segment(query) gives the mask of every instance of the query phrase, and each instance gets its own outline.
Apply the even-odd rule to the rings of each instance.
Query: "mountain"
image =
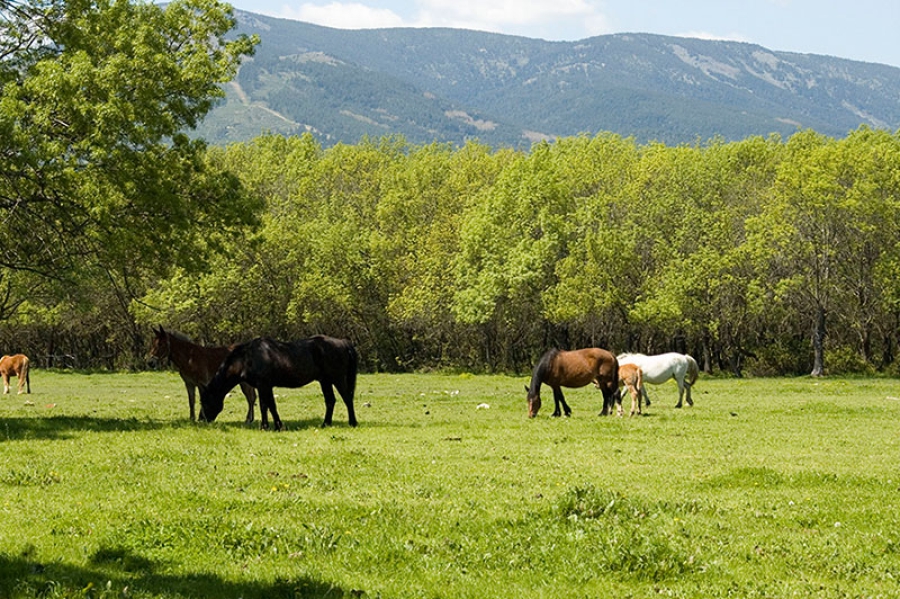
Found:
[[[604,35],[575,42],[556,42],[456,29],[420,29],[340,30],[237,11],[238,33],[257,33],[262,41],[253,57],[245,60],[236,79],[226,87],[227,99],[212,111],[196,134],[216,144],[247,140],[265,131],[289,134],[311,131],[324,145],[358,142],[361,137],[401,134],[412,143],[450,142],[458,145],[473,137],[493,146],[527,147],[535,140],[603,131],[674,144],[721,136],[727,141],[776,132],[787,136],[802,127],[839,138],[861,125],[900,130],[900,68],[823,56],[773,51],[754,44],[637,34]]]

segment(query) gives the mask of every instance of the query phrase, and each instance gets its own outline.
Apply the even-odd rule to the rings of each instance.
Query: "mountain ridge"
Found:
[[[237,11],[238,33],[258,33],[262,41],[254,56],[245,60],[232,86],[226,86],[226,101],[212,111],[197,133],[213,143],[244,141],[266,131],[288,134],[310,131],[325,145],[355,143],[365,136],[402,135],[414,143],[447,142],[457,144],[476,138],[493,146],[526,147],[536,140],[607,131],[630,137],[676,144],[719,137],[729,140],[774,133],[786,136],[803,127],[839,138],[862,124],[894,130],[900,128],[900,68],[819,55],[774,51],[755,44],[632,33],[598,36],[573,42],[558,42],[467,30],[402,28],[365,30],[342,30]]]

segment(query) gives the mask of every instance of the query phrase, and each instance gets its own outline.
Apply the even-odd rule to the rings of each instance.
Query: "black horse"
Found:
[[[358,355],[350,341],[323,336],[315,337],[291,342],[283,342],[267,338],[257,338],[237,346],[230,352],[206,387],[201,389],[201,420],[211,422],[222,412],[225,395],[239,383],[247,383],[258,390],[261,415],[261,428],[268,429],[267,413],[271,411],[274,428],[281,431],[283,425],[277,412],[273,391],[274,387],[299,388],[315,380],[319,381],[325,400],[326,411],[323,426],[331,426],[336,399],[332,387],[337,388],[348,410],[348,421],[351,426],[357,425],[353,402],[358,368]]]

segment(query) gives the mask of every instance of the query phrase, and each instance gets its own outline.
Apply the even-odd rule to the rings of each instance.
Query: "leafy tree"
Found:
[[[630,139],[623,139],[615,135],[599,135],[593,138],[582,137],[559,140],[556,145],[556,162],[574,203],[568,218],[570,229],[567,252],[555,265],[556,282],[544,295],[545,314],[551,321],[568,326],[579,341],[578,345],[609,345],[614,332],[626,326],[630,307],[637,296],[644,277],[645,267],[637,259],[637,247],[642,235],[642,227],[635,220],[628,193],[640,158],[638,146]]]
[[[200,257],[212,230],[225,230],[249,222],[250,214],[235,179],[222,172],[215,172],[205,160],[203,142],[189,140],[183,130],[193,128],[223,93],[219,85],[233,76],[241,56],[251,52],[255,41],[244,36],[229,42],[223,37],[235,24],[229,6],[212,0],[176,0],[164,8],[150,3],[121,0],[38,0],[0,3],[6,18],[0,21],[0,84],[0,211],[4,225],[0,237],[0,266],[26,270],[57,278],[86,263],[113,270],[127,269],[136,264],[161,268],[174,262],[190,265]]]
[[[399,163],[379,203],[373,249],[379,276],[388,282],[389,295],[387,312],[391,322],[407,337],[401,359],[404,365],[443,364],[459,358],[459,348],[466,346],[453,315],[453,291],[456,285],[454,262],[459,251],[459,235],[465,213],[482,191],[493,184],[509,153],[492,154],[489,148],[475,142],[471,142],[456,150],[445,144],[435,144],[411,149],[406,160]]]
[[[209,158],[204,142],[190,140],[184,132],[196,126],[222,94],[221,84],[234,76],[241,57],[253,51],[256,40],[243,36],[228,42],[224,36],[235,24],[230,6],[211,0],[177,0],[165,6],[125,0],[36,0],[19,2],[0,1],[0,220],[0,268],[9,287],[6,306],[28,307],[27,320],[38,326],[44,314],[57,332],[54,304],[63,303],[83,314],[81,329],[69,328],[72,338],[105,340],[117,355],[142,355],[141,334],[129,312],[130,300],[143,293],[147,279],[165,274],[173,264],[195,271],[228,234],[254,222],[256,204],[245,195],[237,179]]]

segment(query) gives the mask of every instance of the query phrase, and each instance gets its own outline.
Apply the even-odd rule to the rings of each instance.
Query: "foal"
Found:
[[[641,414],[641,408],[643,388],[643,376],[641,368],[634,364],[621,364],[618,371],[619,375],[619,383],[628,389],[632,402],[630,416],[639,415]],[[622,407],[620,401],[619,405],[619,414],[622,415]],[[620,392],[620,399],[621,401],[621,390]]]
[[[24,354],[16,354],[14,355],[4,355],[0,360],[0,374],[2,376],[4,387],[4,394],[8,394],[10,390],[10,376],[16,376],[18,379],[18,394],[23,394],[23,386],[27,386],[27,393],[31,393],[30,389],[29,360]]]

